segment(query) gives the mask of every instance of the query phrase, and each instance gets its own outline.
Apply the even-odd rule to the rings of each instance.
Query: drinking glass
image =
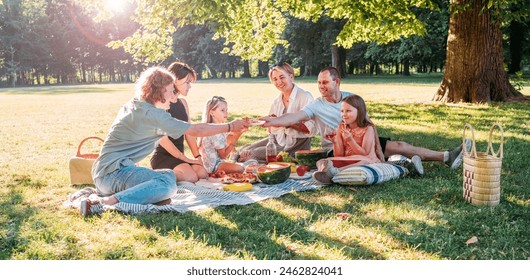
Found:
[[[324,134],[324,137],[329,140],[332,141],[336,134],[336,130],[334,128],[326,126]]]

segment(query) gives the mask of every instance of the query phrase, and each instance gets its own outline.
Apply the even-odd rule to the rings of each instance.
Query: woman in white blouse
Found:
[[[269,116],[280,116],[287,113],[294,113],[299,111],[307,104],[314,100],[311,93],[297,86],[294,82],[294,69],[287,63],[279,63],[270,69],[269,74],[269,78],[271,82],[281,93],[274,99],[269,112]],[[311,139],[317,132],[317,128],[313,120],[303,122],[287,127],[273,127],[269,128],[269,133],[274,135],[277,152],[286,151],[294,158],[294,153],[299,150],[307,150],[311,149]],[[254,159],[264,163],[265,159],[265,147],[270,139],[268,137],[253,144],[242,147],[239,152],[239,157],[238,161],[243,162],[250,159]]]

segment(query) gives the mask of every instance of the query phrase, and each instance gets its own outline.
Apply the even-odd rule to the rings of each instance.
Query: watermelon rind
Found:
[[[298,164],[308,166],[312,169],[316,169],[316,162],[319,160],[327,157],[327,151],[325,150],[302,150],[295,152],[295,157]]]
[[[282,183],[288,179],[291,173],[291,165],[288,163],[274,163],[258,168],[257,175],[261,182],[268,184],[278,184]]]

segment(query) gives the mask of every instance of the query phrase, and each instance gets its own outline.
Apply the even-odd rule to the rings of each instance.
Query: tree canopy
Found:
[[[135,34],[124,40],[112,42],[113,47],[123,46],[127,51],[143,57],[148,61],[157,61],[169,56],[172,44],[171,35],[180,27],[191,24],[204,24],[214,26],[215,36],[225,38],[226,52],[248,59],[268,60],[276,46],[288,44],[281,37],[287,25],[287,17],[290,16],[315,22],[322,17],[342,21],[342,27],[338,34],[334,43],[347,49],[357,42],[371,42],[386,43],[416,34],[425,34],[425,27],[415,14],[418,8],[434,10],[438,7],[430,0],[398,0],[394,1],[376,0],[361,0],[357,1],[343,0],[326,1],[316,0],[311,1],[289,0],[138,0],[134,19],[141,25]],[[108,13],[103,4],[104,0],[98,0],[98,6]],[[87,5],[87,0],[76,0],[82,4]]]

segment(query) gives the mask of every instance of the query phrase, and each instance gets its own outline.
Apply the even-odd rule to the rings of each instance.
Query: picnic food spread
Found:
[[[217,182],[219,182],[227,184],[238,183],[253,183],[257,182],[257,177],[255,174],[251,173],[243,172],[245,173],[231,173],[227,174],[223,171],[221,170],[214,173],[209,173],[210,181]]]
[[[291,164],[287,163],[283,163],[272,163],[258,168],[257,173],[258,178],[265,184],[278,184],[283,182],[287,180],[291,173]]]

